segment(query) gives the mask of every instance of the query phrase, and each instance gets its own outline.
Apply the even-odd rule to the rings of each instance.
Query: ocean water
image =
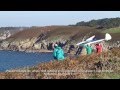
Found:
[[[52,60],[53,60],[53,58],[52,53],[29,53],[14,51],[0,51],[0,72],[4,72],[4,71],[12,69],[25,67],[30,66],[34,66],[40,63],[44,62],[48,62]]]

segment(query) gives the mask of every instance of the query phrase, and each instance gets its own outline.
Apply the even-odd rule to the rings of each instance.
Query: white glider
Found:
[[[84,41],[81,42],[76,44],[77,45],[79,45],[85,43],[91,42],[95,36],[94,34],[93,36],[92,36]]]
[[[113,39],[112,38],[110,34],[106,33],[105,36],[105,38],[103,39],[98,40],[86,43],[87,44],[91,44],[100,42],[105,40],[106,41]]]
[[[77,45],[84,44],[82,43],[86,44],[90,44],[89,45],[93,43],[97,43],[105,40],[106,41],[113,39],[112,38],[110,34],[106,33],[105,36],[105,38],[103,39],[93,41],[93,39],[95,36],[95,35],[87,39],[86,40],[76,44]]]

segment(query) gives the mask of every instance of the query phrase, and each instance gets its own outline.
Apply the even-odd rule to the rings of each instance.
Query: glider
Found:
[[[95,36],[95,35],[87,39],[86,40],[76,44],[76,45],[85,44],[89,44],[90,45],[91,44],[100,42],[105,40],[106,41],[113,39],[112,38],[110,34],[106,33],[105,36],[105,38],[104,39],[94,40],[93,40]]]
[[[93,36],[92,36],[84,41],[81,42],[76,44],[77,45],[83,44],[93,41],[93,40],[95,36],[94,34]]]

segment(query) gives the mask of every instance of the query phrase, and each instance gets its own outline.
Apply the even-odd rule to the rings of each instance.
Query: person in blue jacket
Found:
[[[64,54],[64,52],[62,48],[60,47],[58,47],[58,49],[56,53],[56,56],[57,60],[64,60],[65,59]]]
[[[53,55],[54,59],[60,60],[64,60],[65,59],[64,56],[64,52],[62,48],[60,46],[59,48],[57,44],[55,44],[55,49],[54,47]]]

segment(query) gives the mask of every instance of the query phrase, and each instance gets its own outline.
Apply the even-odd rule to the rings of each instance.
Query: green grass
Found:
[[[113,28],[107,29],[101,32],[104,33],[120,33],[120,27],[116,27],[118,28]]]

